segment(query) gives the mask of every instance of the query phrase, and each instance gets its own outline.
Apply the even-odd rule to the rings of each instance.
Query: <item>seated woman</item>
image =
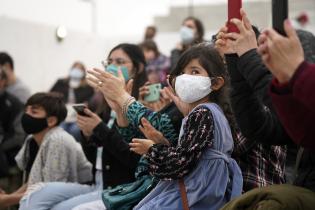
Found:
[[[94,164],[96,185],[92,186],[63,183],[49,183],[38,192],[34,192],[30,199],[29,206],[22,202],[20,209],[70,209],[81,204],[101,199],[101,195],[102,189],[112,188],[118,185],[135,181],[134,173],[141,155],[139,155],[130,151],[128,143],[134,136],[144,136],[132,126],[125,128],[121,128],[121,134],[118,133],[117,128],[114,123],[116,116],[119,125],[121,114],[121,108],[116,106],[112,106],[112,111],[108,110],[111,114],[108,121],[103,121],[99,116],[87,109],[85,111],[86,116],[78,115],[78,124],[86,138],[82,143],[84,150],[88,157]],[[107,64],[122,68],[123,67],[127,68],[130,80],[127,85],[129,91],[133,96],[138,97],[139,93],[139,87],[144,84],[146,78],[144,69],[145,61],[142,52],[138,46],[131,44],[120,44],[112,49],[107,59]],[[172,126],[170,118],[168,115],[151,112],[140,104],[138,103],[133,106],[133,110],[138,110],[139,115],[133,116],[144,116],[155,125],[159,122],[168,122],[163,124],[160,129],[166,132],[166,136],[170,139],[175,139],[178,134],[179,130],[175,131]],[[121,83],[125,87],[125,80]],[[112,105],[110,100],[108,104]],[[95,88],[100,89],[97,85]],[[113,79],[117,78],[113,75]],[[132,81],[134,85],[131,87]],[[166,111],[170,110],[167,107]]]
[[[240,169],[234,160],[230,156],[233,149],[233,140],[232,135],[235,127],[233,122],[227,94],[228,84],[227,72],[219,53],[209,46],[200,45],[191,48],[183,54],[172,74],[176,93],[179,97],[176,101],[182,101],[178,105],[180,110],[186,115],[183,122],[178,144],[157,144],[153,141],[141,139],[134,139],[130,145],[132,150],[140,154],[145,154],[145,160],[149,162],[151,174],[162,180],[134,209],[183,209],[180,188],[187,188],[188,206],[192,209],[217,209],[233,198],[240,195],[242,190],[242,177]],[[121,106],[126,113],[125,107],[134,103],[133,99],[118,88],[110,89],[112,77],[100,72],[94,73],[102,83],[102,90],[108,99],[113,101]],[[97,80],[90,79],[94,84]]]
[[[74,138],[58,126],[65,118],[67,113],[65,105],[60,96],[55,93],[37,93],[30,97],[26,103],[25,113],[22,117],[22,125],[25,132],[29,135],[16,157],[16,161],[19,168],[25,172],[26,182],[19,190],[11,194],[1,194],[1,200],[5,206],[13,205],[18,203],[26,191],[25,197],[22,200],[26,201],[29,196],[27,190],[31,191],[33,187],[40,188],[42,184],[36,184],[43,182],[74,182],[85,183],[92,180],[92,169],[91,164],[86,158],[80,145],[74,139]]]

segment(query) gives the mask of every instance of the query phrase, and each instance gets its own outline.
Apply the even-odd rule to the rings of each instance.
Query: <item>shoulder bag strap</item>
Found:
[[[183,179],[180,179],[179,182],[180,191],[182,202],[182,203],[184,210],[189,210],[189,206],[187,196],[185,184]]]

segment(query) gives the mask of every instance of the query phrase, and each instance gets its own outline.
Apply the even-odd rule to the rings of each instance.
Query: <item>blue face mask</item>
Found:
[[[119,67],[115,65],[111,64],[106,67],[106,71],[111,72],[116,76],[118,76],[118,71]],[[129,77],[128,70],[128,68],[124,66],[120,66],[120,68],[122,72],[123,76],[126,82],[127,80],[128,82]]]

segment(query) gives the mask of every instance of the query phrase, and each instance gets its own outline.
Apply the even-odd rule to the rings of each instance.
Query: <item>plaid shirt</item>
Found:
[[[284,175],[286,155],[286,146],[271,146],[260,144],[255,141],[249,140],[239,133],[234,143],[235,149],[234,147],[233,156],[238,163],[241,169],[243,177],[243,191],[246,192],[254,188],[266,186],[276,184],[281,184],[285,183],[285,175]]]

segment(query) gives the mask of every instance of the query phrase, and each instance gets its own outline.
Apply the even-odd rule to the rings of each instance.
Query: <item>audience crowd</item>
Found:
[[[10,180],[14,168],[21,181],[14,191],[0,187],[0,208],[14,208],[22,210],[91,210],[95,209],[122,210],[132,209],[139,210],[238,209],[279,209],[310,210],[315,208],[315,105],[315,36],[310,32],[295,28],[289,20],[284,21],[285,36],[270,28],[260,30],[252,24],[245,11],[240,9],[241,18],[229,20],[237,27],[239,32],[230,32],[228,26],[223,23],[211,40],[205,41],[203,24],[198,18],[190,16],[185,18],[179,31],[181,40],[170,53],[170,57],[163,55],[154,40],[158,28],[148,25],[142,42],[138,44],[122,43],[112,48],[108,55],[104,55],[103,68],[86,68],[82,62],[76,61],[71,67],[67,77],[58,80],[49,91],[31,94],[26,82],[16,77],[13,58],[6,52],[0,52],[0,163],[0,178]]]

